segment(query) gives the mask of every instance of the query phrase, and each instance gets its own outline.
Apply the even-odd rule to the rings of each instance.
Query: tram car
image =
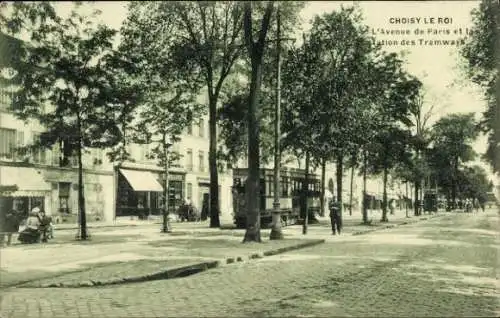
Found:
[[[305,211],[305,200],[307,199],[309,213],[319,213],[320,209],[320,181],[317,175],[310,173],[308,177],[308,190],[305,195],[302,187],[305,180],[305,170],[301,169],[285,169],[280,170],[280,199],[281,221],[283,226],[294,224],[300,219],[301,211]],[[246,228],[246,199],[245,186],[248,175],[248,168],[237,168],[233,170],[233,185],[232,189],[233,199],[233,212],[234,224],[239,228]],[[260,168],[260,211],[261,225],[265,227],[270,225],[272,221],[272,217],[274,197],[274,169],[270,169]]]
[[[437,192],[434,190],[426,190],[424,194],[424,211],[427,212],[437,212],[438,210],[439,204],[439,200]]]

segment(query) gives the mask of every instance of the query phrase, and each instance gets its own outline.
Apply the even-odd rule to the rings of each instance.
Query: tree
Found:
[[[304,39],[303,47],[291,53],[284,72],[287,73],[286,98],[289,105],[285,114],[291,147],[297,147],[313,154],[322,162],[334,159],[337,164],[337,199],[342,200],[342,183],[345,158],[352,157],[366,138],[366,129],[370,120],[367,110],[372,108],[374,96],[378,96],[378,92],[373,88],[381,78],[375,78],[375,60],[380,49],[368,32],[368,28],[362,25],[362,17],[357,7],[343,8],[339,11],[317,16],[314,20],[310,35]]]
[[[500,66],[500,31],[498,27],[500,24],[500,5],[498,1],[492,0],[482,0],[478,8],[472,11],[473,27],[468,41],[461,51],[462,55],[465,59],[469,77],[472,81],[485,89],[485,95],[487,103],[487,109],[483,114],[483,120],[479,123],[482,130],[488,134],[488,147],[484,156],[489,162],[496,173],[500,173],[500,99],[497,94],[500,90],[500,80],[498,74]]]
[[[457,197],[458,183],[458,176],[460,165],[474,159],[475,153],[471,145],[478,135],[477,125],[474,118],[474,113],[466,114],[451,114],[440,119],[433,125],[432,138],[436,150],[434,153],[434,166],[438,167],[444,171],[449,171],[451,196],[451,202],[454,203]]]
[[[139,7],[135,14],[130,14],[122,29],[122,41],[119,49],[140,68],[128,79],[136,84],[144,94],[144,101],[134,109],[135,120],[131,121],[129,117],[121,118],[120,124],[130,131],[130,140],[137,143],[151,146],[149,158],[156,160],[159,166],[163,168],[164,179],[163,198],[163,225],[162,232],[170,232],[171,230],[168,220],[169,210],[168,198],[169,184],[169,171],[171,164],[179,158],[180,154],[171,150],[172,146],[179,141],[184,128],[202,115],[204,110],[202,106],[196,103],[196,98],[202,84],[195,72],[196,65],[179,59],[178,52],[179,47],[169,46],[159,49],[156,37],[146,33],[139,27],[144,8]],[[162,27],[168,29],[175,28],[175,23],[171,20],[163,21]],[[172,33],[167,33],[162,36],[163,41],[168,42],[176,40]],[[130,10],[134,9],[133,3]]]
[[[382,221],[387,223],[387,209],[388,205],[387,194],[387,183],[390,170],[396,167],[398,163],[407,161],[408,154],[407,149],[410,139],[410,137],[405,128],[411,124],[410,118],[412,109],[418,96],[421,83],[419,81],[405,73],[402,69],[402,61],[394,54],[387,54],[382,57],[378,66],[378,72],[380,97],[377,99],[378,107],[376,114],[378,118],[374,138],[370,146],[369,158],[367,162],[371,167],[373,173],[383,172],[383,186]]]
[[[305,6],[305,2],[297,1],[288,1],[282,5],[280,1],[275,1],[275,5],[279,8],[281,18],[280,22],[281,28],[279,35],[276,21],[271,15],[268,33],[268,45],[263,57],[262,85],[260,97],[261,113],[261,130],[260,134],[261,150],[261,162],[268,164],[275,151],[273,139],[274,135],[273,125],[276,94],[277,44],[279,36],[281,42],[281,57],[286,57],[287,51],[295,40],[290,37],[296,30],[300,10]],[[248,98],[248,83],[243,84],[234,79],[228,79],[227,84],[223,89],[222,107],[218,111],[218,119],[220,130],[219,136],[220,142],[219,153],[221,158],[232,163],[245,156],[248,144],[247,117],[247,111],[246,107]],[[235,67],[234,74],[250,77],[251,69],[251,61],[245,54]],[[254,10],[260,14],[265,11],[265,2],[254,3]],[[255,18],[255,24],[260,23]]]
[[[220,144],[219,149],[219,154],[220,158],[232,164],[237,163],[239,159],[247,155],[248,143],[248,106],[249,97],[247,93],[230,95],[229,100],[222,103],[222,107],[218,110],[218,119],[220,132],[219,137]],[[269,163],[273,155],[274,151],[273,137],[274,133],[271,121],[273,108],[273,103],[270,99],[268,94],[262,94],[260,101],[262,118],[268,122],[261,124],[260,135],[261,162],[265,163]]]
[[[431,139],[431,128],[428,124],[430,119],[433,114],[434,105],[430,106],[430,109],[424,110],[425,102],[424,104],[425,95],[422,89],[422,84],[418,87],[420,91],[413,104],[410,110],[410,118],[411,122],[408,126],[409,130],[412,131],[412,136],[411,145],[414,151],[414,155],[411,161],[407,162],[407,167],[412,173],[412,181],[414,184],[414,195],[415,199],[414,206],[414,215],[416,216],[421,214],[421,209],[423,202],[423,193],[424,181],[430,172],[428,161],[424,156]]]
[[[243,11],[239,3],[227,1],[209,2],[133,2],[130,6],[128,20],[130,30],[142,33],[144,37],[153,39],[156,49],[176,52],[176,60],[181,64],[192,64],[194,73],[202,78],[206,86],[208,99],[209,127],[210,142],[209,151],[210,191],[210,227],[220,227],[219,215],[220,207],[218,193],[217,146],[216,126],[219,97],[224,84],[245,46],[240,42],[243,25]],[[160,55],[153,57],[159,59],[153,64],[159,64],[165,59]]]
[[[163,225],[162,232],[166,233],[172,231],[168,221],[169,209],[168,199],[169,197],[169,170],[172,164],[179,159],[180,154],[172,150],[172,146],[179,141],[184,128],[192,123],[192,114],[198,112],[201,106],[194,104],[195,96],[191,96],[184,91],[180,90],[169,96],[166,90],[158,90],[160,91],[148,93],[148,98],[139,111],[138,118],[138,122],[135,131],[135,140],[142,144],[147,144],[152,146],[148,158],[157,160],[158,165],[163,167],[164,173],[163,204]]]
[[[16,64],[21,83],[21,89],[17,92],[12,106],[15,115],[24,120],[35,117],[47,129],[40,136],[40,145],[48,147],[60,144],[65,161],[70,156],[76,155],[78,159],[78,203],[81,229],[80,238],[85,241],[88,237],[86,226],[82,155],[87,148],[107,148],[116,145],[122,137],[114,117],[122,104],[122,99],[127,99],[114,77],[117,57],[117,53],[112,48],[112,41],[116,31],[105,26],[96,24],[93,19],[100,13],[96,12],[90,16],[84,16],[73,10],[68,18],[63,19],[57,16],[50,4],[15,4],[12,17],[5,22],[11,32],[27,31],[31,37],[30,45],[23,45],[23,52],[17,57]],[[24,21],[36,22],[28,25]]]
[[[323,126],[318,126],[320,116],[317,110],[318,105],[312,102],[317,93],[316,75],[322,65],[316,50],[312,49],[312,44],[308,41],[304,34],[304,42],[301,47],[295,48],[290,50],[283,64],[283,92],[284,106],[282,130],[284,134],[282,146],[286,149],[293,153],[304,155],[305,159],[305,177],[302,181],[302,188],[300,192],[300,215],[303,221],[303,234],[307,234],[307,227],[309,220],[309,210],[307,205],[308,181],[311,152],[319,148],[317,136]]]
[[[487,177],[486,171],[481,167],[476,165],[477,166],[467,167],[459,171],[458,178],[460,180],[459,185],[460,192],[463,197],[470,198],[478,201],[482,206],[488,199],[488,192],[491,191],[490,183]]]
[[[407,148],[409,137],[405,130],[395,127],[388,127],[379,132],[375,138],[375,141],[373,146],[374,152],[370,154],[369,164],[372,166],[372,173],[377,173],[381,171],[383,175],[383,192],[382,215],[381,222],[388,222],[387,213],[388,204],[387,189],[389,172],[400,162],[405,161],[408,155]]]
[[[253,4],[249,2],[243,3],[244,11],[244,34],[245,42],[251,62],[251,73],[250,90],[248,108],[248,175],[246,187],[247,217],[247,228],[243,242],[261,242],[260,229],[260,215],[259,206],[260,190],[260,155],[259,142],[260,138],[259,123],[260,116],[259,101],[262,78],[262,66],[263,58],[266,46],[266,38],[270,23],[271,16],[273,12],[273,2],[268,2],[263,16],[257,38],[255,40],[252,16],[252,8]]]

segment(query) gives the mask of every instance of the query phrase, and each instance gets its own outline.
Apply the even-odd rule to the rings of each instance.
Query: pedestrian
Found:
[[[10,246],[12,241],[12,237],[13,233],[17,233],[19,228],[19,213],[15,210],[11,210],[6,213],[2,213],[3,215],[1,222],[0,235],[0,245],[3,246],[5,241],[5,237],[7,237],[6,246]]]
[[[340,212],[341,207],[339,202],[334,198],[331,199],[329,203],[330,217],[332,229],[332,235],[336,235],[337,232],[340,236],[341,230],[341,219],[340,215],[341,211]]]
[[[42,242],[47,242],[49,238],[52,238],[53,236],[52,218],[50,216],[46,216],[46,215],[44,211],[40,211],[39,216],[40,224],[40,228],[42,240]]]
[[[208,194],[204,194],[203,197],[201,215],[201,220],[204,221],[208,219],[209,215],[209,198]]]
[[[25,227],[19,234],[18,240],[24,243],[35,243],[39,242],[40,238],[40,217],[39,219],[40,208],[35,206],[30,213],[25,223]]]
[[[390,214],[393,215],[394,215],[396,207],[396,203],[394,199],[391,199],[390,204],[389,202],[389,206]]]

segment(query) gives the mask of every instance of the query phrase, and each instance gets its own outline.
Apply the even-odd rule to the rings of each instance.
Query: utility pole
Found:
[[[280,10],[278,5],[277,10],[277,45],[276,43],[277,51],[277,65],[276,76],[277,80],[276,89],[275,122],[274,128],[275,132],[274,139],[274,145],[275,149],[274,154],[274,199],[273,203],[272,226],[270,234],[270,240],[276,240],[283,239],[282,227],[281,227],[280,204],[280,171],[281,167],[280,163],[281,159],[280,142],[280,119],[281,87],[281,42],[280,35],[281,31]]]
[[[161,233],[167,233],[171,232],[170,226],[168,218],[169,212],[169,160],[168,155],[169,157],[168,147],[171,145],[167,143],[167,137],[165,132],[163,135],[163,152],[165,180],[164,193],[163,219]]]

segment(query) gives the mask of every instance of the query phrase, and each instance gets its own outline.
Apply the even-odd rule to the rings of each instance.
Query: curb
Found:
[[[133,227],[144,226],[141,224],[142,225],[136,224],[119,224],[115,225],[109,225],[87,226],[88,229],[92,229],[109,228],[118,228]],[[78,230],[79,228],[78,226],[66,227],[59,228],[58,229],[57,224],[55,230],[59,231],[72,230]]]
[[[447,214],[435,214],[437,215],[432,215],[418,218],[418,219],[408,221],[400,222],[402,223],[392,224],[373,229],[358,231],[351,234],[353,236],[361,235],[366,234],[377,231],[388,229],[405,225],[408,225],[428,220],[439,217],[445,216]]]
[[[43,288],[77,288],[88,287],[105,286],[130,283],[136,283],[164,279],[171,279],[184,277],[202,272],[211,269],[240,262],[244,262],[284,253],[325,243],[324,239],[311,240],[311,241],[257,253],[255,253],[245,256],[239,256],[227,257],[223,259],[189,264],[144,275],[120,278],[98,281],[93,280],[76,283],[63,283],[33,284],[32,286],[28,283],[18,287]]]

